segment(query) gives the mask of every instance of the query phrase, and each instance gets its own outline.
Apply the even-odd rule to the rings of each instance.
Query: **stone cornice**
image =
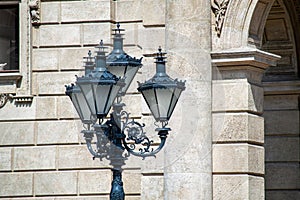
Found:
[[[270,66],[276,66],[277,62],[281,57],[277,55],[260,50],[252,48],[244,48],[242,49],[233,49],[220,51],[211,53],[212,60],[212,64],[215,66],[224,68],[229,66],[231,70],[235,69],[231,67],[234,67],[239,68],[242,66],[247,66],[247,67],[251,66],[257,68],[264,69],[264,70]],[[227,69],[223,69],[221,70],[225,70]]]
[[[266,52],[253,48],[240,48],[238,49],[232,49],[215,52],[211,53],[213,69],[214,69],[213,74],[213,79],[216,80],[241,79],[247,79],[251,83],[258,85],[261,85],[262,76],[267,68],[271,66],[276,66],[277,62],[280,58],[280,56]]]

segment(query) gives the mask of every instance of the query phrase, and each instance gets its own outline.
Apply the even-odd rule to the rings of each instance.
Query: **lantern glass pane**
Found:
[[[108,100],[107,105],[105,109],[105,110],[106,115],[109,111],[114,101],[115,100],[120,89],[120,86],[118,85],[112,85],[112,86],[109,99]]]
[[[178,100],[181,94],[182,90],[183,89],[175,88],[174,87],[174,92],[171,100],[170,107],[168,113],[168,119],[170,118],[174,110]]]
[[[80,118],[83,123],[91,123],[91,112],[85,99],[82,93],[81,92],[77,92],[72,94],[72,99],[75,99],[72,101],[77,111]]]
[[[159,112],[159,116],[161,120],[168,120],[168,113],[171,102],[172,96],[173,96],[174,88],[156,88],[156,93],[158,105]]]
[[[122,88],[122,92],[125,93],[126,93],[126,92],[135,76],[139,68],[140,67],[127,66],[127,68],[125,74],[125,83],[126,85]]]
[[[145,100],[149,108],[155,119],[158,119],[159,117],[159,115],[158,106],[155,94],[155,89],[146,89],[148,90],[143,90],[142,93]]]
[[[109,72],[117,76],[118,77],[123,77],[125,73],[126,69],[126,66],[108,66],[107,69]]]
[[[130,85],[137,72],[139,68],[139,67],[127,65],[128,66],[123,65],[125,66],[108,66],[108,71],[117,76],[117,77],[121,77],[121,78],[125,77],[125,86],[121,89],[122,93],[126,93],[126,92]]]
[[[88,105],[93,115],[96,115],[96,107],[94,98],[92,88],[92,84],[80,84],[79,86],[81,90],[82,91],[87,103],[88,103]]]
[[[108,100],[109,102],[109,97],[111,90],[112,85],[110,84],[100,85],[102,84],[95,84],[94,86],[93,84],[93,89],[95,97],[97,112],[96,114],[99,115],[105,115],[108,113],[105,113],[107,105]]]

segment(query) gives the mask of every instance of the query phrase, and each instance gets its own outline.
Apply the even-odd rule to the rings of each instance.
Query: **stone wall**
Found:
[[[300,187],[300,178],[299,161],[300,157],[299,140],[299,90],[294,87],[298,83],[291,84],[290,82],[288,86],[282,86],[281,83],[273,84],[275,83],[264,83],[266,92],[265,97],[264,115],[265,121],[265,151],[266,155],[265,159],[266,179],[266,199],[291,199],[300,197],[299,189]]]
[[[25,69],[30,74],[22,79],[21,85],[27,84],[31,86],[28,93],[33,97],[32,101],[19,104],[12,99],[0,110],[0,127],[1,131],[0,140],[0,199],[108,199],[112,177],[108,161],[93,160],[86,147],[85,142],[80,132],[83,128],[74,108],[69,99],[65,94],[65,85],[75,81],[75,75],[81,75],[83,68],[82,57],[87,55],[88,50],[94,48],[103,38],[105,45],[112,46],[111,29],[115,27],[115,21],[121,22],[121,27],[126,29],[125,36],[125,51],[132,56],[139,57],[155,52],[161,45],[165,50],[165,17],[164,2],[155,0],[145,2],[134,0],[113,1],[109,0],[75,1],[45,1],[41,0],[38,8],[40,20],[32,24],[30,33],[26,33],[26,29],[21,29],[22,37],[26,35],[31,43],[30,53],[27,57],[30,67]],[[123,175],[126,199],[140,199],[142,194],[147,199],[157,199],[162,197],[163,185],[163,173],[158,171],[152,172],[147,172],[147,165],[139,158],[132,157],[125,163]],[[137,76],[124,101],[127,105],[126,109],[135,119],[148,122],[149,133],[155,132],[149,110],[136,90],[136,80],[143,81],[151,77],[155,70],[153,59],[146,56],[143,60],[144,66]],[[22,1],[22,6],[29,10],[28,5],[31,1]],[[17,92],[13,91],[15,96],[19,96]],[[155,158],[150,158],[148,163]],[[150,191],[146,193],[141,191]]]
[[[269,66],[276,66],[280,57],[258,49],[262,43],[264,26],[274,0],[259,0],[247,1],[231,0],[221,8],[220,3],[226,1],[194,0],[95,0],[79,1],[21,0],[20,5],[20,23],[21,37],[20,71],[16,74],[0,74],[0,93],[10,93],[8,101],[0,110],[0,199],[37,199],[46,200],[59,199],[63,200],[80,199],[108,199],[112,177],[108,160],[93,160],[80,132],[83,128],[74,108],[69,99],[64,93],[65,85],[75,81],[75,76],[83,73],[82,57],[103,39],[106,46],[112,47],[111,31],[117,21],[121,23],[121,28],[126,29],[124,43],[126,52],[132,56],[139,57],[143,56],[143,67],[138,73],[124,100],[127,110],[135,120],[146,123],[145,132],[157,142],[153,117],[142,98],[136,91],[136,81],[143,81],[153,76],[155,69],[152,56],[159,46],[168,52],[167,72],[170,76],[187,80],[187,89],[183,93],[169,124],[172,130],[169,134],[166,147],[154,158],[141,159],[131,156],[124,167],[123,177],[125,193],[128,200],[143,199],[151,200],[164,199],[254,199],[289,199],[299,196],[299,81],[262,83],[263,74]],[[297,62],[293,61],[293,69],[297,70]],[[216,11],[225,11],[219,17]]]

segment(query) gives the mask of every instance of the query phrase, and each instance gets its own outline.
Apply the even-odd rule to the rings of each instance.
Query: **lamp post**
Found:
[[[154,156],[164,147],[168,133],[171,129],[167,125],[182,91],[185,89],[185,82],[170,78],[166,72],[165,64],[166,54],[159,48],[155,58],[156,68],[156,74],[150,79],[142,83],[138,82],[139,85],[137,89],[143,96],[148,106],[156,121],[161,123],[160,127],[155,129],[158,133],[160,139],[160,143],[156,149],[152,148],[153,141],[148,138],[143,130],[143,125],[134,120],[130,120],[129,113],[123,110],[124,104],[122,99],[141,65],[142,58],[139,59],[133,58],[124,52],[123,47],[123,40],[120,27],[118,23],[117,28],[113,30],[113,50],[107,57],[105,54],[105,48],[101,39],[100,45],[95,47],[98,48],[94,57],[90,50],[88,56],[84,58],[85,75],[81,77],[77,77],[76,83],[66,86],[66,93],[70,98],[85,128],[82,132],[86,141],[87,147],[93,158],[108,159],[112,167],[113,177],[112,186],[110,196],[110,200],[123,200],[125,196],[122,179],[122,168],[128,156],[132,155],[144,158],[150,156]],[[105,122],[105,118],[112,107],[113,109],[109,118]],[[95,142],[92,141],[95,136]]]

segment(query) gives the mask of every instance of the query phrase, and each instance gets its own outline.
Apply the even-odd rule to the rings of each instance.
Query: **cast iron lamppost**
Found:
[[[143,130],[144,125],[129,119],[129,113],[123,110],[122,96],[124,96],[128,88],[140,67],[142,59],[133,58],[124,52],[123,47],[123,39],[119,23],[116,29],[113,29],[113,50],[107,57],[105,54],[105,48],[101,39],[100,45],[96,47],[95,56],[89,51],[88,56],[84,58],[85,75],[81,77],[77,77],[76,83],[66,86],[66,93],[70,98],[85,128],[82,132],[85,138],[88,149],[94,158],[105,158],[109,160],[112,167],[113,177],[110,199],[115,200],[123,200],[125,196],[122,179],[122,168],[128,156],[132,155],[144,158],[151,156],[155,156],[164,146],[168,133],[171,129],[167,125],[179,98],[182,92],[185,88],[185,82],[170,78],[166,72],[165,66],[166,60],[165,53],[159,48],[155,58],[156,68],[156,74],[150,79],[142,83],[138,83],[138,90],[143,96],[156,121],[162,124],[155,129],[161,141],[156,149],[153,148],[153,141],[148,138]],[[109,112],[111,107],[113,107],[110,118],[105,121],[105,118]],[[93,137],[97,139],[93,143]]]

